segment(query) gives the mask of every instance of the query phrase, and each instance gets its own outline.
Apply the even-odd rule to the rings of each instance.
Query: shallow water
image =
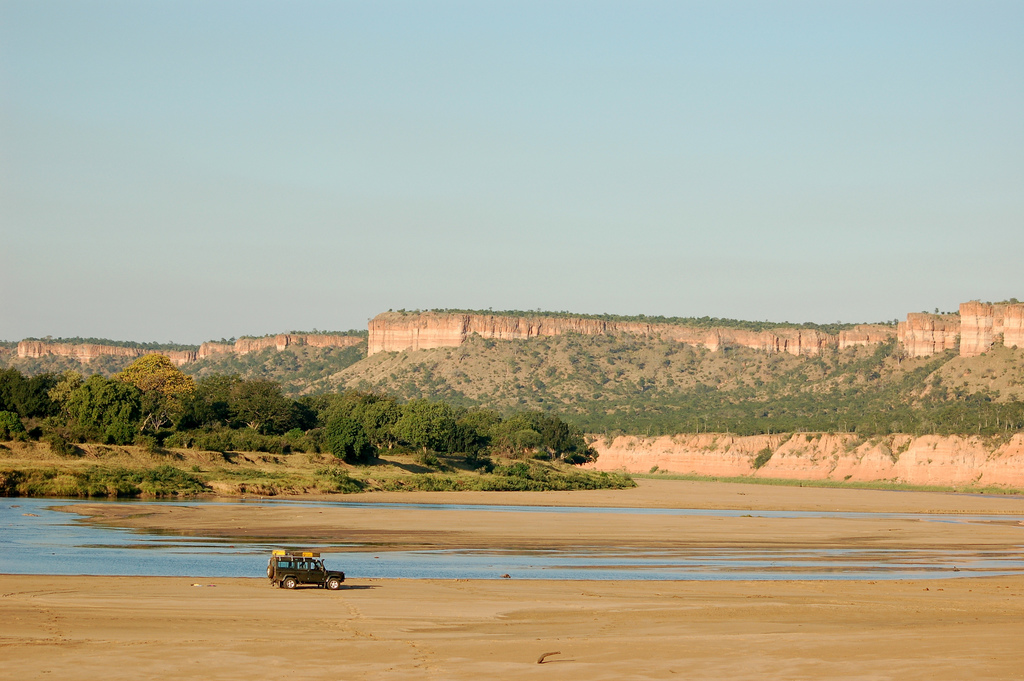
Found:
[[[944,578],[1024,573],[1024,546],[1000,551],[909,549],[739,549],[715,547],[644,551],[610,548],[588,550],[516,551],[475,550],[375,551],[367,545],[302,546],[321,550],[329,568],[344,570],[350,578],[381,578],[494,579],[506,573],[518,579],[687,580],[806,580]],[[19,499],[0,500],[0,573],[67,575],[131,575],[205,577],[255,577],[264,575],[268,553],[279,544],[241,543],[236,540],[195,538],[101,527],[82,521],[82,516],[48,509],[83,502],[79,500]],[[403,508],[442,510],[470,510],[482,512],[597,513],[726,517],[906,519],[945,523],[1024,522],[1023,517],[999,515],[884,514],[825,512],[449,505],[261,500],[257,502],[103,502],[108,503],[199,505],[232,503],[289,504],[306,507]]]

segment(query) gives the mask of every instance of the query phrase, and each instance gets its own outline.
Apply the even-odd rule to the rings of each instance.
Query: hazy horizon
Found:
[[[827,323],[890,320],[920,310],[953,310],[963,301],[1024,298],[1024,125],[1024,5],[1013,2],[495,2],[264,2],[0,1],[0,338],[83,337],[186,343],[299,329],[363,329],[371,316],[389,309],[486,308]]]

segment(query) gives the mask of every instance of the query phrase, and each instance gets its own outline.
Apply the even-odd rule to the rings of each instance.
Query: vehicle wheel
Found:
[[[330,578],[326,584],[327,589],[332,590],[339,590],[341,587],[341,582],[336,578]]]
[[[285,589],[294,589],[297,584],[296,580],[292,577],[286,577],[281,583],[281,587]]]
[[[267,574],[268,578],[272,578],[273,576],[273,567],[270,565],[268,565],[267,570]]]

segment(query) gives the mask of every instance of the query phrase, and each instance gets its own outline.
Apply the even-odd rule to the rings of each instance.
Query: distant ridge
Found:
[[[243,355],[271,348],[280,351],[290,346],[330,347],[341,348],[358,346],[364,342],[365,331],[280,334],[259,337],[243,337],[231,342],[207,342],[198,346],[190,345],[133,342],[86,338],[60,339],[25,339],[17,344],[17,356],[22,359],[36,359],[50,355],[73,358],[84,364],[103,356],[124,357],[137,357],[147,354],[163,354],[179,366],[216,355],[233,354]]]

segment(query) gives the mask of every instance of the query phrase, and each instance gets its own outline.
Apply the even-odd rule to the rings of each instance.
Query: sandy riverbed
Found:
[[[661,679],[1000,679],[1021,678],[1024,656],[1024,576],[916,581],[651,582],[362,580],[353,575],[341,593],[308,588],[290,592],[269,588],[265,579],[0,576],[0,679],[232,679],[285,677],[308,679]],[[380,546],[757,546],[1010,547],[1024,545],[1024,529],[1014,520],[979,525],[926,523],[913,520],[702,518],[600,514],[545,514],[389,509],[315,509],[246,503],[211,507],[96,505],[90,512],[114,524],[194,533],[376,542]],[[643,481],[636,491],[557,494],[409,494],[348,497],[352,500],[565,505],[917,512],[1024,514],[1024,500],[939,494],[768,487],[668,481]],[[537,665],[539,655],[556,651],[548,663]]]
[[[155,578],[1,576],[0,587],[0,679],[257,679],[280,678],[323,679],[717,679],[1020,679],[1024,625],[1024,579],[1018,577],[917,582],[594,582],[354,580],[348,589],[334,593],[316,589],[277,591],[256,578],[203,580]],[[537,665],[539,655],[556,651],[549,664]]]

